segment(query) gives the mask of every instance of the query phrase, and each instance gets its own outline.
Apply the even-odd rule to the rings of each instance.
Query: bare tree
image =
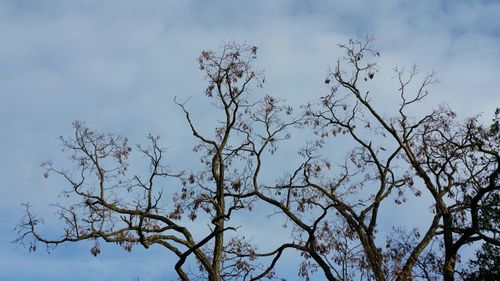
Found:
[[[332,207],[341,215],[355,232],[363,248],[373,279],[380,280],[395,278],[401,280],[411,279],[416,263],[433,239],[441,238],[444,245],[444,260],[442,266],[442,273],[445,280],[454,280],[455,263],[459,249],[466,244],[479,240],[498,245],[498,229],[479,219],[498,204],[499,145],[498,130],[483,129],[475,117],[463,122],[457,121],[455,113],[445,106],[440,106],[421,118],[410,117],[407,112],[413,105],[422,101],[428,94],[427,87],[436,82],[433,74],[425,76],[419,86],[412,93],[407,89],[418,73],[414,66],[406,76],[404,71],[396,69],[396,78],[399,83],[400,106],[395,117],[387,118],[372,104],[370,92],[361,90],[377,73],[376,63],[365,62],[368,56],[378,57],[379,53],[370,49],[371,37],[363,41],[352,41],[340,47],[346,50],[345,60],[340,60],[325,82],[330,85],[334,80],[330,95],[322,98],[320,107],[306,106],[307,114],[312,117],[310,122],[322,139],[341,134],[348,135],[356,145],[348,155],[350,164],[342,167],[343,173],[334,180],[327,180],[322,168],[335,161],[314,156],[314,149],[306,149],[306,164],[302,169],[303,175],[299,185],[289,185],[291,189],[312,190],[318,194],[307,198],[304,191],[297,198],[311,207],[319,205],[323,211]],[[424,234],[414,231],[416,240],[412,246],[396,251],[389,246],[389,252],[384,253],[376,242],[376,227],[379,220],[379,207],[392,195],[396,195],[395,201],[399,204],[405,202],[408,191],[419,197],[425,191],[434,199],[433,218]],[[297,210],[305,209],[299,204]],[[352,195],[359,190],[357,197]]]
[[[74,122],[75,136],[69,139],[61,138],[63,147],[71,153],[70,158],[74,165],[72,170],[56,168],[51,162],[44,163],[46,178],[51,173],[61,176],[68,182],[70,188],[63,193],[74,200],[68,205],[57,204],[60,217],[65,224],[63,236],[58,239],[47,239],[37,231],[41,220],[31,213],[30,205],[25,204],[26,214],[18,228],[19,238],[16,242],[27,243],[31,251],[37,250],[37,243],[42,243],[50,247],[63,243],[85,240],[95,240],[95,246],[90,250],[94,256],[100,253],[99,239],[119,244],[129,252],[136,243],[146,248],[156,244],[161,245],[179,257],[175,267],[181,281],[190,279],[183,266],[189,257],[194,256],[209,280],[223,280],[238,279],[243,269],[240,264],[230,264],[230,259],[225,252],[225,237],[228,230],[236,231],[237,226],[226,226],[233,212],[251,205],[253,199],[242,196],[248,187],[236,177],[245,170],[230,169],[232,165],[243,165],[246,160],[239,155],[246,145],[245,139],[241,145],[229,138],[244,125],[241,121],[241,112],[252,107],[262,107],[265,101],[255,101],[251,104],[246,102],[248,87],[252,82],[263,83],[261,74],[252,70],[251,63],[256,57],[257,48],[249,45],[225,44],[220,54],[204,51],[198,59],[200,69],[205,72],[208,86],[204,94],[214,100],[214,104],[223,114],[220,127],[216,128],[214,136],[204,136],[196,127],[185,103],[176,102],[185,114],[188,125],[199,144],[194,149],[202,155],[201,159],[206,169],[196,172],[171,173],[164,164],[165,152],[160,146],[158,137],[148,136],[149,143],[147,147],[137,146],[137,150],[149,160],[150,172],[145,176],[134,175],[129,179],[127,159],[132,150],[126,138],[110,134],[102,134],[93,131],[80,122]],[[184,225],[182,218],[186,213],[190,220],[196,220],[200,211],[205,213],[204,218],[209,218],[211,226],[203,237],[196,239],[199,235]],[[174,205],[164,204],[163,178],[177,178],[182,184],[181,190],[173,196]],[[177,185],[171,181],[166,184]]]
[[[224,45],[219,53],[204,51],[197,61],[208,84],[205,93],[221,116],[212,134],[197,126],[187,101],[175,101],[185,115],[187,124],[198,143],[194,150],[201,155],[202,169],[195,171],[172,172],[164,165],[165,151],[160,146],[158,137],[148,136],[149,145],[136,147],[149,161],[149,174],[130,176],[127,159],[132,151],[126,138],[94,132],[78,121],[74,123],[75,136],[69,139],[61,138],[62,144],[71,153],[74,169],[59,169],[50,162],[44,163],[47,172],[62,176],[70,186],[64,194],[73,199],[68,205],[58,204],[60,217],[65,224],[64,233],[59,239],[46,239],[38,230],[40,221],[26,204],[26,214],[18,228],[19,243],[26,243],[34,251],[40,242],[50,247],[66,242],[96,240],[90,253],[97,255],[100,251],[99,241],[114,242],[130,251],[135,244],[147,248],[157,243],[178,256],[175,269],[181,280],[194,279],[184,268],[187,260],[193,257],[199,265],[201,277],[211,280],[254,280],[278,277],[274,271],[285,251],[297,251],[303,258],[297,274],[308,281],[315,271],[329,280],[410,280],[414,278],[431,280],[440,274],[447,280],[454,280],[456,262],[460,248],[476,241],[499,245],[498,220],[490,219],[491,211],[498,209],[499,145],[498,114],[491,129],[482,127],[477,117],[458,122],[455,112],[445,106],[439,106],[423,116],[415,117],[408,113],[428,95],[427,88],[437,81],[433,74],[425,75],[420,83],[414,84],[418,71],[414,66],[409,72],[395,69],[399,102],[393,117],[385,117],[386,111],[377,109],[368,89],[378,70],[375,60],[381,55],[371,47],[372,37],[362,41],[352,40],[340,46],[346,53],[325,79],[330,93],[296,110],[273,96],[256,97],[250,93],[251,84],[261,87],[264,82],[263,74],[251,68],[257,53],[257,47],[232,43]],[[256,204],[281,217],[290,234],[290,240],[266,252],[246,239],[232,219],[237,212],[252,210]],[[432,210],[426,230],[394,225],[392,234],[378,232],[382,209],[405,203],[412,196],[429,198]],[[274,179],[262,172],[268,168],[265,163],[280,147],[284,147],[294,131],[303,135],[296,168]],[[187,226],[186,218],[204,221],[209,226],[202,235]],[[173,195],[163,192],[161,185],[175,185],[180,180],[180,190]],[[347,140],[350,144],[336,145]]]
[[[276,260],[287,247],[303,252],[304,261],[298,274],[309,280],[309,273],[320,269],[328,280],[385,280],[389,279],[406,280],[418,277],[431,280],[438,270],[446,280],[453,280],[458,252],[462,246],[480,240],[494,244],[498,243],[497,228],[484,220],[488,211],[498,207],[498,172],[499,168],[498,147],[498,129],[486,130],[479,125],[476,117],[462,122],[456,121],[456,114],[446,106],[440,106],[420,118],[410,116],[407,112],[428,95],[427,88],[437,81],[432,74],[426,75],[413,91],[408,90],[418,73],[415,66],[407,73],[399,69],[395,70],[400,102],[395,116],[388,118],[375,108],[369,91],[361,91],[376,76],[377,64],[366,60],[379,57],[379,53],[370,47],[372,37],[362,41],[352,40],[340,47],[346,51],[346,57],[340,60],[325,80],[331,92],[317,103],[304,105],[304,118],[299,129],[312,128],[318,138],[309,141],[299,152],[302,157],[299,166],[274,185],[261,183],[258,169],[254,169],[255,195],[279,210],[293,226],[293,243],[283,244],[274,251],[263,255],[274,255]],[[408,200],[408,192],[419,198],[424,193],[433,200],[432,215],[426,230],[414,229],[409,232],[395,225],[395,235],[385,237],[387,243],[381,246],[377,234],[377,225],[380,219],[379,210],[383,205],[402,204]],[[348,137],[353,145],[344,159],[330,158],[322,148],[328,141]],[[258,149],[252,150],[258,164],[263,161]]]

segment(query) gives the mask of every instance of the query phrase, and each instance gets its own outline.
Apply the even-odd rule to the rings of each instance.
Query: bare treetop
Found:
[[[476,241],[499,246],[498,218],[500,159],[498,111],[491,126],[481,125],[477,117],[460,120],[448,105],[431,108],[420,116],[412,116],[409,112],[429,95],[429,89],[437,80],[434,73],[420,76],[415,66],[408,72],[395,68],[395,76],[398,86],[393,94],[400,100],[392,117],[373,105],[377,95],[364,90],[378,75],[377,61],[381,54],[372,47],[373,37],[351,41],[339,46],[346,52],[324,79],[330,93],[295,109],[278,98],[252,92],[253,87],[262,87],[265,80],[261,71],[254,70],[252,65],[257,56],[257,47],[246,44],[228,43],[217,51],[203,51],[197,61],[207,83],[204,93],[215,108],[217,124],[210,133],[202,133],[192,115],[188,100],[176,101],[197,144],[194,148],[203,166],[197,170],[175,172],[175,159],[169,159],[169,169],[159,137],[149,135],[147,145],[132,150],[127,139],[116,135],[95,132],[80,122],[73,123],[75,134],[72,138],[61,138],[62,145],[69,154],[70,164],[61,168],[51,162],[43,163],[45,177],[54,174],[63,178],[69,187],[62,193],[71,199],[68,204],[56,203],[63,228],[61,238],[48,239],[38,231],[42,220],[34,215],[29,204],[25,204],[26,214],[18,227],[18,243],[26,244],[32,252],[40,242],[50,248],[66,242],[93,240],[92,255],[98,255],[101,250],[100,241],[116,243],[129,252],[136,244],[147,248],[158,244],[177,256],[175,269],[180,279],[237,280],[279,279],[282,273],[275,271],[285,252],[295,253],[301,259],[297,274],[307,281],[319,275],[329,280],[434,280],[440,278],[453,281],[460,270],[457,265],[460,250]],[[266,223],[269,215],[278,216],[289,239],[285,242],[275,242],[272,249],[262,249],[259,244],[245,238],[245,224],[236,224],[234,219],[237,214],[247,215],[251,211]],[[380,221],[385,220],[382,210],[405,204],[410,200],[420,200],[426,208],[410,211],[425,213],[429,218],[425,228],[415,228],[411,221],[404,225],[391,224],[393,231],[379,231]],[[276,156],[277,149],[284,149],[290,155],[296,155],[297,162],[283,164],[286,173],[272,176],[264,171],[274,168],[266,162]],[[146,174],[132,175],[127,161],[132,152],[144,155],[149,167]],[[288,149],[291,140],[303,143],[298,151]],[[190,221],[195,221],[206,227],[194,230]],[[339,139],[350,141],[348,146],[338,146]],[[197,262],[199,271],[185,270]]]

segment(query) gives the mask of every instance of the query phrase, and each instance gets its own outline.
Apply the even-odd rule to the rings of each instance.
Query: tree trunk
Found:
[[[373,253],[369,255],[369,259],[370,263],[372,269],[376,280],[379,281],[385,281],[386,279],[385,275],[382,269],[382,263],[381,256],[377,248],[372,249]]]
[[[214,156],[212,164],[212,172],[215,180],[216,186],[216,198],[217,202],[216,213],[216,217],[213,223],[215,225],[214,232],[216,233],[215,237],[214,248],[214,254],[212,262],[212,267],[214,274],[213,281],[221,281],[221,266],[224,248],[224,237],[225,213],[224,180],[224,164],[221,159],[220,150]]]
[[[455,281],[454,276],[456,260],[456,255],[451,257],[446,257],[444,266],[443,271],[443,273],[444,281]]]
[[[220,234],[217,234],[215,238],[215,249],[212,266],[214,273],[213,279],[211,278],[208,280],[213,281],[220,281],[221,279],[220,272],[221,274],[221,267],[223,242],[223,233],[221,230]],[[223,220],[224,222],[223,218],[220,223],[219,222],[214,231],[218,231],[223,229]]]
[[[444,281],[455,281],[454,276],[456,260],[457,250],[456,252],[455,246],[453,242],[452,223],[452,217],[449,213],[443,214],[443,228],[444,234],[445,256],[445,261],[443,269],[443,275]]]
[[[316,240],[314,236],[310,236],[309,239],[309,251],[308,251],[311,256],[318,264],[322,269],[327,280],[332,281],[339,281],[338,279],[334,277],[333,273],[331,271],[330,267],[317,252],[316,249]]]
[[[381,254],[379,250],[376,246],[374,242],[374,238],[371,234],[366,234],[363,230],[357,233],[361,239],[362,244],[368,259],[368,261],[373,272],[376,281],[385,281],[386,279],[385,275],[382,268],[382,258]]]

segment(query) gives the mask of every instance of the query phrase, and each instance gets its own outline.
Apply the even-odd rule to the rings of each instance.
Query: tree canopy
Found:
[[[50,248],[62,243],[89,240],[95,241],[90,254],[99,255],[102,242],[116,243],[129,252],[135,246],[150,247],[158,244],[177,257],[174,267],[180,279],[241,280],[278,279],[284,275],[276,270],[285,252],[298,253],[302,260],[296,274],[308,281],[315,274],[329,280],[453,280],[462,272],[456,263],[461,249],[474,243],[485,243],[474,264],[482,273],[486,267],[497,276],[490,262],[498,260],[499,232],[498,224],[500,157],[499,110],[492,124],[481,124],[479,116],[462,119],[448,106],[440,105],[418,114],[431,86],[438,81],[433,73],[421,76],[417,68],[395,70],[397,105],[393,108],[377,108],[377,94],[370,84],[378,75],[377,61],[381,54],[372,47],[372,37],[361,40],[351,40],[340,46],[345,52],[323,78],[329,92],[295,109],[280,98],[254,93],[266,83],[262,72],[253,68],[259,48],[247,44],[227,43],[219,51],[203,51],[197,61],[207,84],[204,94],[218,114],[215,128],[199,128],[188,100],[174,100],[198,144],[193,148],[203,164],[199,170],[177,170],[174,159],[167,159],[160,137],[149,135],[147,144],[132,148],[127,138],[113,134],[96,132],[81,122],[73,122],[74,136],[59,138],[72,164],[60,166],[49,161],[43,164],[45,178],[52,174],[63,178],[67,184],[64,194],[69,200],[56,204],[63,227],[61,237],[47,238],[39,232],[41,220],[27,203],[25,216],[17,228],[20,243],[35,251],[40,243]],[[245,239],[244,225],[236,223],[233,217],[250,212],[267,219],[270,214],[278,216],[289,236],[288,241],[274,243],[274,248],[264,250],[250,239]],[[413,200],[421,200],[421,209],[407,211],[430,218],[425,228],[416,227],[410,222],[405,225],[390,224],[381,210],[403,206]],[[289,170],[278,176],[270,164],[277,151],[283,149],[296,158],[285,166]],[[141,153],[149,166],[147,174],[131,173],[129,158],[132,153]],[[186,271],[186,263],[198,264],[198,272]],[[483,276],[468,272],[469,280],[486,280]],[[392,226],[392,231],[379,229],[381,221]],[[207,227],[191,227],[194,220]],[[293,151],[291,143],[300,145]]]

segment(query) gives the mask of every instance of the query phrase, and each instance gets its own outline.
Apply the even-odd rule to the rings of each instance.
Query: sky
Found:
[[[500,62],[500,1],[395,1],[188,1],[130,1],[0,0],[0,155],[0,187],[2,202],[0,208],[0,280],[132,280],[138,276],[141,280],[176,280],[168,261],[172,257],[160,249],[138,250],[130,254],[114,247],[107,248],[96,258],[89,254],[89,243],[64,245],[49,254],[43,251],[29,254],[27,249],[11,243],[16,237],[13,229],[22,215],[21,202],[31,202],[38,214],[45,217],[47,232],[55,234],[60,227],[49,205],[57,201],[62,188],[57,181],[43,180],[40,163],[48,159],[65,160],[56,137],[70,134],[72,120],[83,120],[93,129],[125,135],[134,143],[142,142],[148,133],[161,136],[169,150],[169,158],[185,168],[198,159],[191,152],[192,138],[179,109],[173,102],[174,97],[181,99],[191,98],[189,106],[195,113],[194,118],[203,125],[203,119],[213,115],[203,92],[205,83],[195,61],[202,50],[215,50],[226,42],[246,42],[259,47],[258,68],[265,70],[266,86],[255,91],[284,99],[296,106],[324,95],[327,90],[323,83],[327,71],[342,54],[337,46],[350,38],[360,38],[372,34],[376,39],[373,46],[380,52],[378,83],[374,84],[375,104],[383,113],[385,103],[390,105],[397,89],[392,70],[396,67],[410,67],[415,63],[423,74],[434,71],[441,82],[432,87],[427,103],[429,107],[442,103],[450,104],[461,118],[478,114],[487,122],[500,104],[500,83],[498,66]]]

